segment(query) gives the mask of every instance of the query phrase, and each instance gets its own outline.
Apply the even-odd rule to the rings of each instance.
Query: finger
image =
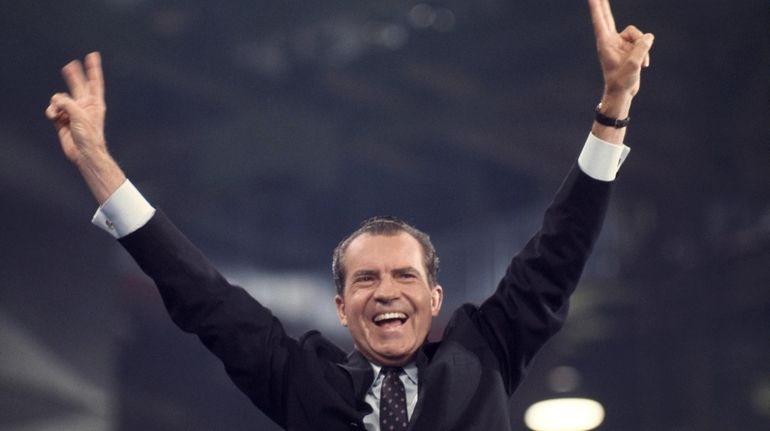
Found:
[[[632,25],[627,26],[620,34],[623,39],[627,41],[632,42],[640,38],[645,34],[638,29],[638,28]]]
[[[70,122],[70,119],[68,114],[57,105],[52,96],[52,100],[45,112],[47,118],[52,121],[54,127],[61,139],[68,129],[66,129]]]
[[[609,0],[601,0],[602,11],[606,24],[608,31],[613,33],[617,33],[617,30],[614,18],[610,7]]]
[[[650,57],[649,53],[645,56],[642,67],[645,68],[649,67],[650,65]]]
[[[63,138],[68,132],[70,122],[69,118],[65,112],[61,115],[52,122],[60,138]]]
[[[91,95],[103,100],[104,94],[104,84],[100,52],[92,52],[86,56],[85,61],[86,72],[88,80],[88,87]]]
[[[46,108],[45,113],[46,117],[50,120],[54,120],[58,118],[61,115],[62,111],[52,104],[51,104]]]
[[[650,32],[635,41],[634,46],[628,57],[628,62],[636,69],[644,67],[645,62],[649,55],[650,50],[654,41],[654,37]]]
[[[588,0],[591,17],[595,35],[596,39],[600,40],[608,35],[608,26],[605,20],[604,13],[603,14],[601,3],[604,0]]]
[[[70,97],[63,93],[57,93],[52,96],[50,100],[49,105],[46,109],[46,116],[50,119],[55,119],[61,116],[64,111],[61,107],[61,102],[62,98]]]
[[[50,105],[52,106],[51,112],[57,115],[55,118],[65,115],[71,118],[76,118],[82,116],[83,109],[68,95],[64,93],[57,93],[52,96]]]
[[[88,91],[87,86],[87,82],[82,65],[79,60],[73,60],[62,68],[62,75],[68,87],[70,92],[74,98],[80,98],[86,95]]]
[[[46,117],[51,120],[54,120],[60,116],[62,112],[59,108],[54,102],[54,98],[52,97],[47,108],[46,107],[45,113]]]

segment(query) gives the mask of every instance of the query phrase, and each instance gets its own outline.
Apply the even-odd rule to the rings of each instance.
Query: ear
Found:
[[[431,315],[434,317],[438,315],[443,301],[443,288],[437,284],[431,290]]]
[[[347,328],[347,318],[345,312],[345,306],[344,299],[339,295],[335,295],[335,302],[337,314],[341,325]]]

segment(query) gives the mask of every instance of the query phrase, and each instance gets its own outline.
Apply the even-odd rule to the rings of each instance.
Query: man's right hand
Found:
[[[104,136],[104,123],[106,108],[104,100],[104,83],[99,52],[92,52],[85,57],[85,73],[79,60],[74,60],[62,68],[62,74],[70,92],[53,94],[45,115],[52,120],[57,131],[62,149],[68,159],[77,166],[96,199],[101,205],[125,180],[125,176],[117,164],[108,153]]]

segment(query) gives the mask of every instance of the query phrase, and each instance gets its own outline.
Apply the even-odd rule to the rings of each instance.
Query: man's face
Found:
[[[439,313],[443,297],[442,289],[439,285],[430,286],[424,265],[422,248],[417,240],[405,231],[392,236],[363,234],[354,239],[349,245],[343,256],[343,262],[345,270],[344,295],[335,298],[339,318],[342,325],[348,328],[354,340],[356,348],[370,360],[381,365],[400,366],[406,363],[424,342],[430,329],[432,318]]]

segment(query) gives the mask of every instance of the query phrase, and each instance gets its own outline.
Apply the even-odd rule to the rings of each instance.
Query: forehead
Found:
[[[351,241],[344,253],[343,259],[347,273],[351,273],[358,269],[380,269],[384,267],[397,268],[411,266],[422,271],[423,251],[421,245],[413,236],[406,232],[400,232],[393,235],[374,235],[367,233],[362,234]]]

